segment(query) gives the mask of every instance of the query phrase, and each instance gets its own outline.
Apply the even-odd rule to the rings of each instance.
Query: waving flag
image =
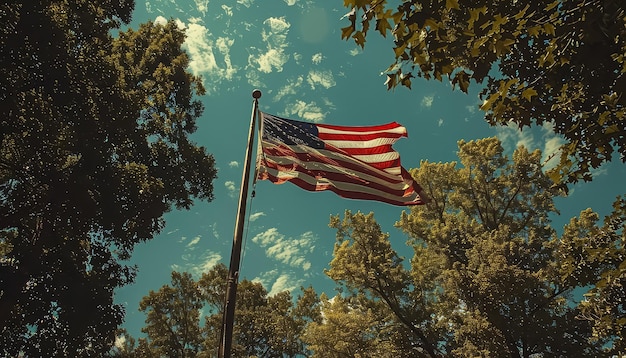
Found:
[[[401,165],[399,153],[392,149],[392,144],[402,137],[407,137],[407,130],[396,122],[373,126],[343,126],[309,123],[282,118],[261,112],[262,121],[260,146],[257,161],[257,178],[279,184],[289,181],[308,191],[317,191],[330,190],[345,198],[382,201],[393,205],[418,205],[426,203],[421,188]]]

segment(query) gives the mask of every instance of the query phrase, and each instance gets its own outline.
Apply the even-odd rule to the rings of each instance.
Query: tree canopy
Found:
[[[134,5],[132,0],[67,1],[53,0],[18,0],[0,5],[2,51],[0,57],[0,247],[0,356],[98,356],[108,351],[124,314],[123,307],[113,303],[114,289],[133,281],[136,269],[122,262],[129,258],[136,243],[151,239],[164,225],[162,215],[173,207],[188,209],[194,198],[212,200],[215,171],[213,157],[189,139],[204,106],[194,97],[204,93],[201,81],[187,72],[188,56],[180,48],[186,36],[172,22],[166,25],[144,24],[136,31],[130,29],[113,36],[112,32],[129,22]]]
[[[172,272],[172,285],[165,285],[156,292],[152,291],[141,300],[140,310],[146,312],[146,325],[142,330],[146,335],[145,339],[140,337],[135,347],[135,339],[125,332],[121,332],[126,344],[116,347],[113,355],[117,357],[213,357],[217,352],[220,339],[227,274],[227,268],[221,263],[202,275],[196,282],[188,273]],[[288,291],[283,291],[270,296],[262,284],[243,279],[239,284],[233,340],[232,357],[292,357],[307,356],[308,350],[300,337],[308,323],[321,321],[317,295],[312,288],[303,289],[301,294],[294,300]]]
[[[600,226],[597,215],[589,208],[569,222],[560,235],[551,225],[551,216],[557,212],[553,200],[558,192],[541,169],[541,151],[529,152],[521,146],[509,159],[495,137],[481,140],[459,143],[459,163],[432,163],[424,161],[412,173],[432,200],[429,204],[413,207],[402,215],[396,226],[409,236],[408,243],[414,253],[408,264],[390,245],[397,240],[382,231],[372,214],[346,212],[343,218],[333,216],[329,225],[337,230],[337,242],[327,275],[339,284],[341,294],[331,301],[322,299],[322,322],[309,325],[304,336],[317,357],[327,357],[329,347],[335,350],[334,356],[356,356],[355,352],[368,352],[368,357],[387,356],[368,346],[385,347],[384,352],[396,352],[398,357],[453,357],[609,356],[624,352],[624,346],[626,262],[624,228],[624,198],[617,198],[614,212]],[[329,344],[329,337],[348,337],[353,344]],[[337,315],[348,316],[344,325],[335,324]]]
[[[520,128],[533,125],[548,125],[566,141],[561,148],[559,164],[549,172],[551,178],[564,187],[566,183],[592,180],[591,171],[612,159],[616,151],[623,163],[626,159],[626,12],[621,0],[556,0],[547,2],[517,1],[456,0],[402,1],[396,7],[385,0],[345,0],[344,5],[349,8],[348,25],[342,29],[342,38],[352,39],[363,48],[370,30],[377,31],[383,36],[391,35],[394,61],[387,70],[387,87],[405,86],[410,88],[414,77],[441,80],[448,77],[453,86],[467,92],[471,82],[484,84],[480,95],[487,122],[493,125],[514,125]]]
[[[617,197],[611,214],[601,222],[598,214],[590,209],[584,210],[558,230],[551,221],[558,212],[553,200],[561,193],[542,170],[540,150],[530,152],[521,146],[509,157],[497,138],[473,141],[459,141],[458,162],[436,163],[424,161],[410,173],[422,184],[431,201],[403,212],[395,226],[408,237],[407,244],[412,256],[407,260],[394,249],[398,237],[382,231],[372,213],[351,212],[331,217],[329,226],[336,230],[336,242],[327,275],[337,283],[335,296],[329,298],[324,292],[318,297],[312,288],[306,288],[295,300],[288,291],[270,295],[260,283],[244,280],[240,283],[235,318],[233,356],[238,357],[444,357],[526,357],[549,356],[609,357],[625,353],[626,298],[626,197]],[[227,273],[226,267],[220,263],[195,281],[189,274],[172,272],[172,283],[144,297],[139,308],[146,313],[145,337],[136,341],[127,334],[115,351],[116,357],[193,356],[212,356],[218,347]]]

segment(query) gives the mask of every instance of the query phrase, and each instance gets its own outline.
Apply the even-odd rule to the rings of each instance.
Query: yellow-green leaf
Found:
[[[529,101],[530,102],[533,96],[537,95],[537,91],[532,87],[529,87],[522,92],[522,97]]]
[[[446,8],[447,10],[454,9],[460,10],[459,3],[458,5],[458,0],[446,0]]]
[[[384,38],[386,35],[387,30],[391,30],[392,28],[388,20],[384,18],[380,19],[378,19],[376,23],[376,28]]]
[[[545,23],[543,27],[544,30],[546,34],[555,35],[555,26],[550,23]]]
[[[494,17],[494,21],[493,26],[492,28],[494,32],[498,32],[500,28],[500,27],[508,22],[508,17],[506,16],[501,16],[500,14],[496,14]]]
[[[485,111],[489,111],[494,102],[497,100],[500,95],[499,91],[494,93],[485,101],[483,103],[480,107],[481,110]]]
[[[540,31],[542,28],[542,26],[538,25],[537,26],[533,26],[528,29],[528,32],[530,36],[536,37],[539,35]]]
[[[430,27],[431,30],[438,29],[440,26],[438,22],[434,19],[433,18],[429,18],[425,20],[424,26],[426,27]]]
[[[549,4],[545,9],[545,11],[549,11],[556,7],[557,6],[558,6],[561,1],[562,0],[555,0],[555,1]]]
[[[619,127],[615,124],[610,126],[605,130],[606,135],[607,134],[611,134],[619,131]]]
[[[514,19],[518,20],[524,16],[526,11],[527,11],[530,6],[528,3],[519,13],[514,16]]]
[[[353,37],[357,45],[362,46],[360,47],[364,48],[365,41],[365,37],[363,33],[364,32],[358,31],[351,37]]]
[[[342,34],[341,37],[343,39],[347,39],[351,36],[355,29],[354,26],[350,25],[348,26],[340,29]]]

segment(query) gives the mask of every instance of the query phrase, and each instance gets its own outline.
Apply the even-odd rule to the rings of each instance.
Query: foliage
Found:
[[[626,40],[626,11],[621,0],[556,0],[548,2],[515,1],[433,0],[425,1],[403,0],[396,8],[384,0],[344,0],[344,5],[350,9],[348,26],[342,28],[342,38],[351,39],[363,47],[371,27],[383,36],[392,35],[395,61],[387,70],[387,87],[405,86],[410,88],[414,77],[442,80],[444,76],[466,93],[472,81],[486,83],[481,93],[486,119],[490,124],[513,124],[519,127],[547,124],[567,142],[561,147],[560,162],[550,173],[551,179],[560,184],[591,180],[591,170],[611,160],[616,149],[622,161],[626,161]]]
[[[396,226],[408,235],[414,254],[408,267],[393,248],[388,234],[381,231],[372,214],[346,212],[344,218],[332,217],[329,225],[337,230],[334,256],[327,274],[343,288],[342,294],[323,306],[324,318],[327,313],[348,315],[351,320],[371,321],[376,316],[378,323],[365,341],[351,347],[364,346],[379,341],[411,356],[424,357],[457,356],[461,357],[606,356],[623,352],[624,302],[623,290],[625,257],[623,232],[624,222],[624,198],[616,202],[615,211],[602,228],[596,225],[597,215],[589,209],[566,225],[560,237],[550,225],[550,216],[557,213],[552,199],[560,193],[542,171],[540,150],[529,152],[520,146],[509,159],[504,153],[500,142],[495,137],[481,140],[459,143],[459,163],[423,163],[411,172],[432,200],[426,205],[411,207],[410,212],[404,212]],[[326,329],[326,335],[351,336],[356,332],[345,332],[351,325],[334,328],[332,320],[328,319],[320,325],[309,325],[305,335],[313,350],[326,343],[318,333]],[[367,357],[386,356],[368,348]],[[587,292],[585,301],[579,302],[581,292]],[[402,332],[395,337],[388,332]]]
[[[146,338],[140,338],[137,347],[132,343],[115,348],[114,357],[214,357],[217,351],[220,339],[227,274],[227,268],[219,263],[196,282],[188,273],[172,272],[172,285],[166,285],[156,292],[152,291],[142,299],[139,309],[147,313],[146,326],[141,330],[146,334]],[[283,291],[271,296],[260,283],[244,280],[238,284],[238,292],[232,351],[233,357],[293,357],[305,355],[308,351],[300,338],[305,326],[310,322],[320,321],[317,296],[312,288],[303,289],[302,294],[294,301],[289,292]],[[125,342],[134,342],[133,338],[122,332]],[[204,315],[204,325],[200,323],[200,312]]]
[[[135,269],[122,263],[129,258],[136,243],[151,239],[164,225],[162,215],[173,207],[188,208],[194,198],[211,200],[216,172],[213,157],[188,139],[203,108],[193,96],[205,93],[200,80],[186,72],[188,57],[180,48],[186,36],[172,23],[166,25],[144,24],[136,31],[128,30],[114,37],[110,33],[129,21],[134,4],[132,0],[67,1],[53,0],[17,0],[0,5],[2,51],[0,57],[0,217],[0,356],[99,356],[108,351],[124,313],[121,306],[113,303],[113,290],[134,280]]]

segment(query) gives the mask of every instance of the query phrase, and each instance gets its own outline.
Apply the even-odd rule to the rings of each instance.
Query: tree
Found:
[[[146,325],[142,330],[147,336],[138,340],[139,344],[135,347],[133,338],[121,331],[122,341],[131,343],[116,349],[115,356],[154,357],[214,357],[219,348],[227,275],[227,268],[219,263],[196,281],[187,273],[172,272],[172,285],[166,285],[156,292],[152,291],[142,299],[139,309],[147,314]],[[295,357],[303,355],[308,352],[300,336],[309,322],[321,321],[318,305],[317,296],[312,288],[303,289],[302,294],[294,301],[287,290],[271,296],[260,283],[243,280],[239,283],[232,351],[233,357]],[[200,311],[204,316],[204,324],[201,326]]]
[[[96,1],[22,0],[0,5],[2,51],[0,57],[0,100],[3,104],[0,117],[0,296],[0,356],[98,356],[107,352],[123,319],[123,307],[113,303],[113,290],[134,280],[135,268],[124,264],[131,254],[135,244],[152,238],[164,225],[163,214],[173,208],[189,208],[194,198],[209,200],[213,198],[212,182],[216,175],[213,157],[188,139],[204,107],[194,96],[205,93],[200,80],[186,72],[188,57],[181,49],[185,36],[172,22],[166,25],[143,24],[138,31],[128,30],[114,38],[110,33],[130,21],[134,1]]]
[[[147,313],[146,325],[142,330],[150,339],[149,345],[154,356],[177,357],[195,357],[202,348],[202,338],[200,324],[200,311],[204,305],[197,284],[188,273],[172,272],[172,286],[165,285],[157,292],[152,291],[140,301],[140,310]]]
[[[520,146],[509,159],[496,138],[468,142],[459,141],[460,164],[423,162],[411,173],[419,181],[431,200],[427,205],[411,207],[409,212],[404,212],[396,226],[408,235],[414,253],[408,268],[391,245],[388,234],[383,233],[372,214],[346,212],[344,218],[332,217],[329,225],[337,230],[337,241],[327,274],[343,288],[342,300],[361,310],[373,309],[380,318],[390,311],[392,319],[380,326],[384,328],[404,332],[395,340],[387,339],[402,351],[425,357],[458,356],[462,357],[607,356],[620,352],[624,315],[623,300],[609,301],[623,292],[625,252],[623,241],[624,214],[622,199],[615,204],[615,213],[606,220],[613,226],[596,227],[597,215],[589,209],[566,225],[560,236],[550,225],[550,215],[557,213],[552,199],[560,193],[542,171],[540,150],[529,152]],[[576,295],[580,292],[588,292],[586,302]],[[589,314],[601,310],[605,313],[601,318]]]
[[[311,322],[306,328],[303,339],[313,352],[312,357],[338,358],[345,357],[414,357],[415,353],[410,350],[399,349],[394,340],[394,336],[398,336],[404,333],[393,321],[392,316],[388,310],[380,304],[373,309],[362,305],[355,299],[345,299],[340,296],[336,296],[329,300],[325,294],[321,295],[323,321]]]
[[[387,69],[387,87],[405,86],[410,88],[414,77],[442,80],[444,76],[466,93],[472,80],[478,83],[486,82],[480,95],[484,101],[481,107],[486,113],[486,119],[491,125],[512,124],[522,129],[526,126],[547,124],[566,140],[561,149],[560,162],[550,173],[551,179],[565,187],[566,183],[591,180],[591,170],[611,160],[616,150],[622,162],[626,161],[626,40],[626,11],[620,0],[557,0],[548,2],[514,1],[433,0],[427,1],[404,0],[395,9],[385,0],[345,0],[344,5],[351,9],[348,26],[342,28],[342,38],[352,38],[363,48],[371,26],[383,36],[392,35],[395,62]]]

